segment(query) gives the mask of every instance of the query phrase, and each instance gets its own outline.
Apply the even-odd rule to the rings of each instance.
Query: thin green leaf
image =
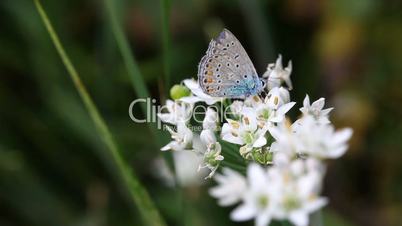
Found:
[[[169,34],[170,16],[170,4],[171,6],[170,0],[161,0],[161,8],[162,36],[163,58],[164,73],[165,83],[164,82],[165,87],[169,87],[170,85],[171,64],[170,59],[170,38]]]
[[[104,0],[105,4],[106,11],[108,18],[111,24],[112,31],[116,40],[119,50],[121,54],[127,71],[132,85],[136,94],[138,98],[147,98],[151,96],[147,89],[142,75],[140,71],[136,60],[131,52],[131,48],[126,36],[125,35],[117,15],[116,14],[115,3],[111,0]],[[163,144],[163,138],[158,131],[156,125],[153,123],[148,123],[151,132],[156,141],[156,145],[160,148]],[[146,114],[147,112],[147,106],[144,104],[140,104],[143,113]]]
[[[124,161],[121,155],[117,145],[105,122],[91,98],[80,78],[80,76],[71,62],[50,22],[47,15],[42,6],[39,0],[33,0],[43,22],[57,51],[59,54],[79,94],[83,101],[85,106],[95,125],[100,136],[105,143],[117,166],[120,171],[123,182],[126,186],[126,190],[130,193],[132,202],[136,204],[143,219],[146,225],[157,226],[164,226],[165,224],[158,211],[155,207],[147,191],[139,181],[132,169],[130,169]],[[141,87],[140,86],[138,92],[147,94],[145,88]]]

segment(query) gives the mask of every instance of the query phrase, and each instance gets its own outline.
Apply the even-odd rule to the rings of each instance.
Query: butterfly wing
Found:
[[[205,55],[201,60],[198,69],[198,77],[199,83],[204,92],[212,96],[219,97],[236,97],[240,98],[245,96],[248,91],[245,81],[249,80],[254,81],[258,81],[258,76],[254,67],[248,55],[238,40],[231,32],[226,29],[224,29],[217,38],[214,39],[209,43],[209,47]]]

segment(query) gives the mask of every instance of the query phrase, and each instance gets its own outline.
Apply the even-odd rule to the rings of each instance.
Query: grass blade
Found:
[[[161,0],[161,8],[162,36],[163,58],[164,73],[165,83],[164,82],[165,88],[166,88],[170,86],[171,63],[170,60],[170,39],[169,35],[170,15],[170,8],[171,4],[170,0]]]
[[[44,10],[39,0],[33,0],[43,22],[57,51],[59,54],[79,94],[82,99],[87,110],[95,125],[100,136],[108,148],[121,174],[121,177],[127,189],[131,196],[132,200],[136,205],[146,225],[155,226],[164,226],[165,224],[158,211],[155,207],[146,189],[142,185],[134,173],[132,169],[128,168],[121,155],[120,154],[118,147],[113,138],[105,122],[91,98],[80,78],[76,70],[65,51]],[[138,92],[142,93],[147,92],[144,87],[139,87]]]
[[[128,41],[123,31],[119,20],[116,14],[115,3],[111,0],[104,0],[107,15],[109,20],[111,24],[112,31],[114,35],[120,52],[124,61],[130,80],[135,91],[137,96],[145,98],[150,96],[137,63],[133,55]],[[149,128],[152,135],[155,140],[156,147],[159,148],[165,145],[166,141],[166,137],[162,136],[158,129],[156,124],[152,123],[148,123]],[[165,154],[164,158],[171,169],[174,170],[173,163],[173,158],[171,154]],[[147,112],[146,106],[144,103],[141,107],[144,114]]]
[[[145,98],[150,96],[138,66],[134,57],[131,53],[130,46],[128,41],[123,31],[118,18],[116,14],[115,6],[112,0],[104,0],[106,9],[106,13],[108,14],[108,18],[111,24],[112,31],[115,37],[119,50],[121,53],[125,65],[128,72],[131,83],[138,98]],[[146,106],[141,104],[143,112],[146,112]]]
[[[116,14],[115,3],[111,0],[104,0],[107,15],[109,20],[111,24],[112,31],[114,35],[120,52],[124,61],[125,66],[129,76],[131,83],[138,98],[144,98],[151,97],[147,89],[141,73],[135,59],[133,55],[128,41],[123,31],[117,15]],[[156,125],[152,123],[148,123],[151,132],[155,140],[158,147],[163,147],[163,137],[158,133]],[[144,114],[147,112],[147,108],[145,104],[140,104],[142,111]]]

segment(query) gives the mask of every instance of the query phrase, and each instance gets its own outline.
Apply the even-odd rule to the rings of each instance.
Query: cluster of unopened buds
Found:
[[[298,226],[307,226],[310,214],[318,210],[327,203],[327,199],[319,195],[325,171],[324,160],[337,158],[343,155],[348,147],[347,143],[353,132],[350,128],[336,130],[329,119],[330,108],[324,109],[325,99],[321,98],[311,103],[307,94],[300,109],[302,114],[293,124],[285,114],[297,103],[291,101],[289,91],[292,87],[290,78],[291,64],[283,68],[280,56],[274,64],[270,64],[263,76],[266,80],[267,95],[250,96],[243,100],[233,100],[208,96],[201,89],[196,81],[192,79],[183,80],[183,85],[176,85],[171,91],[172,100],[168,100],[166,104],[167,112],[158,113],[159,119],[169,125],[166,127],[173,140],[160,150],[165,151],[189,151],[203,159],[198,167],[210,169],[207,178],[214,178],[217,183],[216,187],[210,188],[210,195],[216,198],[221,206],[238,205],[231,214],[231,220],[242,221],[254,219],[257,226],[266,226],[273,220],[286,220]],[[200,110],[202,111],[203,119],[199,121]],[[281,86],[284,81],[287,88]],[[198,132],[192,128],[201,128]]]

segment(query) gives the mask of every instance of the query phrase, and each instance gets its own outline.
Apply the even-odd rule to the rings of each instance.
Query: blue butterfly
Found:
[[[198,67],[198,82],[203,91],[207,94],[214,97],[243,98],[253,95],[259,94],[265,87],[265,82],[260,78],[259,78],[251,61],[245,50],[235,36],[229,31],[229,30],[224,29],[217,38],[211,40],[206,55],[201,60]]]

